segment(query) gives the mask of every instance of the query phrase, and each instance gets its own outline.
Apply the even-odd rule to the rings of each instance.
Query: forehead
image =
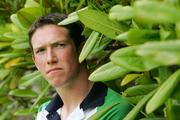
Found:
[[[69,41],[73,42],[72,41],[70,38],[69,32],[68,29],[67,29],[64,27],[58,27],[60,26],[49,24],[51,25],[45,25],[37,29],[36,30],[32,36],[31,41],[33,48],[38,46],[50,43],[56,41]]]

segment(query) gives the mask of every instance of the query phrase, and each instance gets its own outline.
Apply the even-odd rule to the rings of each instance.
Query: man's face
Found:
[[[33,51],[34,55],[33,54],[33,59],[37,68],[48,81],[51,85],[55,87],[59,87],[68,83],[76,78],[79,71],[79,65],[77,51],[74,43],[70,37],[69,35],[69,31],[65,28],[54,25],[46,25],[37,29],[33,35],[31,41],[33,47]]]

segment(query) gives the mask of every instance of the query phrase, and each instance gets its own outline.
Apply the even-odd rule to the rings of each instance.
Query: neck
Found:
[[[76,78],[69,83],[67,83],[69,84],[60,88],[57,88],[56,90],[60,96],[63,102],[62,112],[63,110],[67,115],[73,111],[79,104],[80,106],[80,104],[88,94],[93,85],[94,84],[90,81],[88,79],[89,74],[88,73],[86,69],[85,69],[82,65],[79,73]]]

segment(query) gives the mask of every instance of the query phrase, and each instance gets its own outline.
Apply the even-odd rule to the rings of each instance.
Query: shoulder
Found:
[[[109,105],[116,102],[123,106],[127,106],[127,107],[131,106],[129,102],[118,93],[113,90],[109,88],[108,87],[106,98],[105,96],[105,101],[102,107],[108,105]]]
[[[98,111],[101,111],[108,108],[108,112],[107,110],[105,114],[103,114],[103,117],[102,115],[101,119],[112,120],[117,119],[115,120],[120,120],[124,118],[132,108],[132,105],[124,98],[118,93],[113,90],[109,88],[108,87],[107,95],[106,95],[104,104],[98,108]]]

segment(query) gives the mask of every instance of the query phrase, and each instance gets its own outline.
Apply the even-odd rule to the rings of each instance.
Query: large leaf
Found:
[[[26,2],[24,6],[25,8],[30,7],[39,7],[40,5],[34,0],[26,0]]]
[[[18,27],[23,30],[27,30],[27,28],[25,28],[25,27],[20,21],[17,16],[17,14],[12,14],[10,17],[12,22]]]
[[[149,92],[157,88],[159,86],[156,84],[152,84],[148,85],[149,84],[145,85],[138,85],[131,87],[127,88],[124,92],[123,94],[125,94],[127,96],[136,96],[148,94]]]
[[[21,42],[19,43],[15,43],[11,44],[11,47],[15,49],[26,49],[30,48],[30,47],[28,42]]]
[[[8,32],[4,33],[4,36],[8,38],[15,39],[13,40],[18,39],[18,41],[27,41],[28,39],[27,32],[25,31],[26,32],[20,31],[22,32]]]
[[[11,43],[9,42],[0,42],[0,50],[2,50],[2,49],[7,47],[10,46]]]
[[[87,40],[82,49],[79,57],[79,62],[82,62],[85,58],[86,60],[86,58],[90,53],[93,49],[98,39],[99,33],[95,31],[93,31]]]
[[[141,76],[141,74],[127,74],[123,79],[121,82],[121,86],[123,86],[127,84],[132,81]]]
[[[27,55],[24,53],[19,53],[13,52],[15,53],[8,53],[0,54],[0,57],[11,58],[22,57]]]
[[[108,37],[112,38],[113,39],[120,33],[127,30],[128,28],[127,26],[123,26],[123,25],[115,21],[112,21],[108,19],[108,15],[102,12],[90,9],[86,9],[77,13],[81,22],[82,22],[88,27],[92,29],[101,33],[102,33]]]
[[[44,98],[43,97],[48,91],[50,87],[50,85],[48,83],[46,86],[38,97],[34,103],[31,107],[31,109],[32,111],[40,100],[40,99]]]
[[[31,115],[35,112],[33,110],[29,109],[19,109],[21,110],[17,110],[14,114],[16,116],[24,116]]]
[[[141,111],[146,102],[150,99],[153,94],[154,94],[155,90],[151,92],[143,97],[138,103],[127,115],[123,120],[134,120],[139,112],[140,112],[140,109]]]
[[[129,72],[129,71],[120,67],[116,65],[111,62],[107,63],[96,70],[92,73],[91,74],[89,77],[89,80],[94,81],[107,81],[116,79],[124,75]]]
[[[169,77],[172,73],[171,69],[167,67],[159,67],[158,70],[159,75],[157,80],[159,80],[158,83],[161,84]]]
[[[149,117],[147,118],[143,118],[139,120],[165,120],[164,117]]]
[[[86,9],[88,9],[88,7],[84,7],[86,8],[83,8],[77,11],[70,13],[67,18],[62,21],[59,23],[57,24],[60,25],[65,25],[73,23],[79,21],[79,16],[78,18],[77,12],[82,11]]]
[[[42,76],[39,71],[34,71],[34,72],[27,74],[26,74],[22,77],[21,78],[19,81],[20,81],[20,82],[19,86],[23,87],[27,87],[32,84],[36,82],[38,80],[42,78]]]
[[[1,96],[0,99],[0,104],[7,104],[9,102],[9,98],[6,96]]]
[[[154,42],[152,42],[146,43],[138,48],[136,53],[141,56],[149,60],[150,61],[154,62],[160,65],[169,65],[180,64],[180,46],[179,48],[180,44],[180,40],[172,40],[170,41]]]
[[[180,100],[172,99],[168,99],[167,103],[166,107],[167,106],[166,112],[167,114],[167,119],[170,120],[179,120],[180,118],[179,109],[180,111]]]
[[[140,96],[127,97],[126,98],[127,100],[133,104],[137,104],[145,95],[138,95]],[[123,94],[124,96],[124,93]]]
[[[29,8],[24,8],[17,12],[17,16],[19,20],[19,21],[25,28],[29,28],[29,27],[35,19],[36,19],[41,15],[42,15],[41,11],[41,7],[27,7]]]
[[[128,31],[128,38],[127,43],[132,45],[141,44],[142,44],[149,41],[156,41],[160,40],[160,35],[158,30],[154,30],[140,29],[132,29]]]
[[[122,48],[114,52],[110,57],[110,58],[112,61],[114,63],[125,69],[132,71],[146,71],[154,68],[158,66],[158,65],[148,61],[144,59],[143,58],[136,55],[135,52],[138,48],[138,46],[134,46],[130,47]]]
[[[110,9],[109,16],[110,19],[115,20],[121,21],[125,20],[130,19],[134,16],[133,9],[132,10],[131,6],[124,6],[120,5],[116,5],[114,6]]]
[[[10,39],[4,36],[5,33],[11,31],[16,31],[17,28],[16,28],[14,24],[11,24],[7,23],[9,24],[5,23],[7,24],[0,25],[0,41],[3,42],[10,42],[14,39]]]
[[[18,63],[23,59],[21,58],[14,58],[16,59],[12,59],[8,61],[5,65],[5,68],[8,69],[14,65]]]
[[[180,69],[178,70],[174,73],[162,84],[158,90],[149,101],[146,106],[146,111],[147,113],[151,113],[163,104],[164,104],[164,103],[168,98],[171,94],[174,89],[177,85],[179,81],[180,77]]]
[[[106,47],[106,46],[113,40],[107,37],[102,37],[102,36],[101,34],[100,40],[98,40],[90,54],[89,53],[88,57],[92,55],[93,57],[93,55],[97,55],[97,53],[103,52],[103,51]]]
[[[143,0],[145,1],[139,1],[135,2],[135,17],[141,21],[147,22],[150,23],[173,23],[179,21],[180,21],[180,8],[175,6],[171,4],[166,3],[166,2],[153,1],[147,0]]]
[[[37,93],[29,89],[25,90],[17,89],[13,90],[12,89],[9,93],[9,95],[20,97],[36,97],[37,95]]]
[[[10,58],[4,58],[0,59],[0,64],[2,64],[8,61]]]
[[[10,71],[6,69],[2,69],[1,67],[0,72],[0,80],[2,80],[8,75]]]

